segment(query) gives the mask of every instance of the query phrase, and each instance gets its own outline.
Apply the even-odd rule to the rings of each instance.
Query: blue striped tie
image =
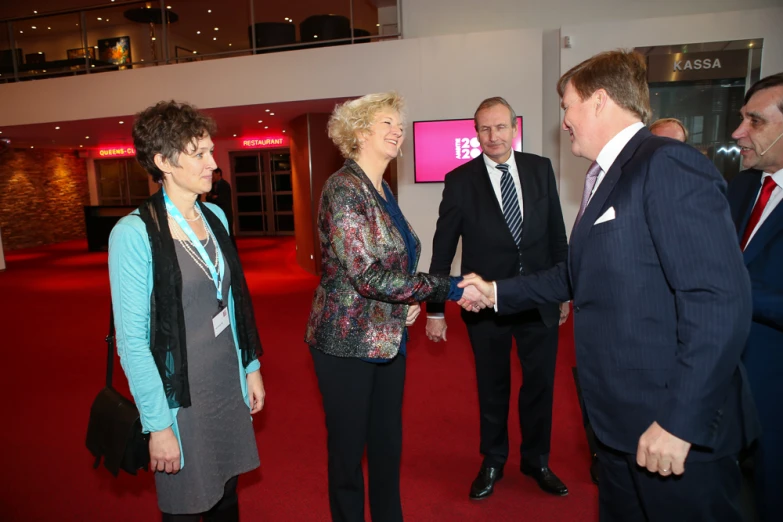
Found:
[[[523,223],[517,194],[515,186],[507,164],[498,164],[496,168],[503,173],[501,179],[501,192],[504,217],[506,221],[514,241],[519,249],[521,241]]]

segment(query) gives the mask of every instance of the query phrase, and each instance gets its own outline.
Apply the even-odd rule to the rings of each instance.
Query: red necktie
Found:
[[[771,176],[767,176],[764,180],[758,200],[757,200],[744,233],[741,243],[741,249],[744,251],[748,243],[752,233],[756,227],[770,198],[772,193],[776,186],[775,182]]]

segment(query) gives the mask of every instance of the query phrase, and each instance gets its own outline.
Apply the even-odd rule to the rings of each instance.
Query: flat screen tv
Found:
[[[476,133],[473,119],[465,119],[422,121],[413,122],[414,163],[415,183],[434,183],[443,182],[446,174],[455,168],[479,156],[482,152]],[[512,145],[513,149],[522,152],[522,117],[517,117],[518,133]]]

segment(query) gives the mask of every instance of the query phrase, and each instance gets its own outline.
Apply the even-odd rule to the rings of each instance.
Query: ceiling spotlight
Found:
[[[258,123],[262,123],[264,121],[262,120],[258,120]]]
[[[37,29],[37,26],[31,26],[32,29]]]
[[[215,31],[219,31],[219,28],[217,27],[214,28]]]
[[[232,46],[232,43],[229,43],[228,45],[229,47]]]
[[[151,37],[152,42],[153,41],[156,41],[156,37],[152,36],[154,37]]]
[[[48,30],[51,30],[51,27],[47,27]]]
[[[35,148],[33,147],[35,146],[30,146],[31,149]]]
[[[169,5],[168,7],[167,5],[167,9],[171,9],[173,7]]]
[[[33,11],[35,15],[36,14],[39,13],[35,10]]]
[[[216,41],[218,39],[215,37],[213,37],[213,41]]]
[[[119,124],[124,124],[124,121],[119,121]]]
[[[314,35],[313,38],[317,39],[318,37],[318,35]]]
[[[233,134],[233,137],[237,137],[237,134]]]
[[[196,52],[194,49],[193,54],[197,54],[197,50]]]
[[[265,109],[265,112],[270,112],[270,109]]]
[[[210,9],[206,12],[211,13],[212,13],[212,10]]]
[[[39,51],[38,54],[40,55],[44,53]]]
[[[85,139],[90,139],[90,137],[89,136],[85,136]]]
[[[287,131],[285,130],[281,131],[284,133]]]
[[[56,125],[55,130],[60,130],[60,128],[61,127],[57,126]]]
[[[275,113],[271,112],[270,113],[269,115],[271,116],[274,116]]]
[[[102,18],[101,17],[97,17],[97,18],[98,21],[102,21]]]
[[[79,147],[82,148],[83,148],[83,145],[80,144]]]
[[[264,129],[268,129],[268,126],[265,126]]]
[[[201,34],[201,31],[200,30],[195,33],[197,34]]]
[[[18,31],[21,33],[19,34],[23,34],[23,30]]]

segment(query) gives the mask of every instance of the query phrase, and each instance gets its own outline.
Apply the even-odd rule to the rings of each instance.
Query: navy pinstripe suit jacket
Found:
[[[751,290],[726,199],[726,183],[709,160],[693,148],[670,139],[652,136],[647,129],[641,129],[621,152],[602,181],[570,239],[568,261],[539,274],[497,282],[498,313],[512,313],[544,302],[573,300],[577,364],[588,416],[600,442],[623,452],[636,453],[639,436],[655,421],[668,431],[694,445],[688,460],[709,460],[732,454],[756,436],[758,423],[740,359],[751,321]],[[617,217],[594,226],[595,221],[612,207]]]

